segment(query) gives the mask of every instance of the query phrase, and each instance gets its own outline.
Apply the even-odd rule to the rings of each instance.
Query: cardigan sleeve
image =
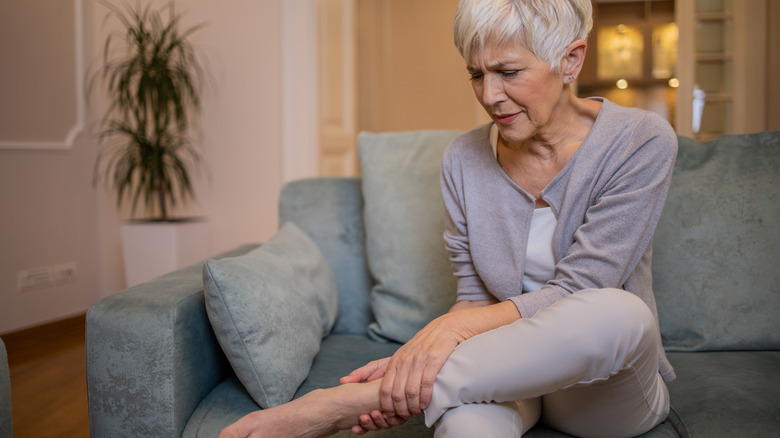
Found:
[[[636,124],[630,136],[625,139],[629,144],[613,157],[602,157],[615,162],[604,167],[596,178],[600,180],[590,198],[581,200],[588,203],[584,219],[573,234],[573,242],[563,257],[556,263],[554,279],[538,290],[510,298],[517,306],[523,318],[533,316],[537,311],[576,291],[591,288],[622,288],[645,254],[651,244],[653,234],[662,212],[672,175],[677,149],[677,138],[671,127],[657,115],[648,113],[641,122]]]
[[[446,150],[442,164],[441,177],[441,185],[445,208],[445,227],[444,236],[445,246],[450,255],[450,259],[457,282],[457,301],[475,301],[493,299],[484,283],[477,273],[472,261],[469,242],[468,225],[463,206],[463,182],[457,165],[452,158],[451,149]]]

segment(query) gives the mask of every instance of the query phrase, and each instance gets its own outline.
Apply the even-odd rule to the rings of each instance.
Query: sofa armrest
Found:
[[[86,353],[87,381],[91,435],[97,437],[180,437],[191,414],[203,398],[230,373],[230,368],[214,335],[205,309],[201,263],[174,272],[108,297],[95,304],[87,313],[86,328]],[[247,245],[220,257],[245,253],[256,246]]]
[[[0,438],[10,438],[13,436],[11,403],[10,380],[10,374],[6,348],[1,338],[0,341]]]

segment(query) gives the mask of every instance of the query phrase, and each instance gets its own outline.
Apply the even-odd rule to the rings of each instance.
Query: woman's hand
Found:
[[[391,357],[373,361],[353,371],[348,375],[340,379],[340,384],[368,382],[383,378],[380,394],[381,411],[376,410],[359,416],[359,425],[352,426],[352,432],[358,435],[371,431],[388,428],[405,423],[412,415],[419,415],[430,400],[430,395],[436,375],[446,359],[462,338],[446,327],[445,315],[430,323]]]
[[[384,413],[390,416],[398,416],[407,419],[415,415],[420,415],[430,401],[434,381],[443,364],[458,344],[468,338],[458,327],[457,321],[451,320],[451,314],[445,314],[427,325],[393,355],[387,364],[380,390],[380,404]]]
[[[353,433],[363,434],[369,431],[392,427],[403,423],[412,416],[421,414],[430,402],[434,383],[439,371],[449,356],[459,343],[475,335],[515,321],[521,316],[512,302],[498,303],[494,300],[469,302],[463,301],[456,303],[448,313],[432,321],[403,346],[391,357],[373,361],[353,371],[348,375],[340,379],[340,384],[369,382],[382,379],[379,396],[382,410],[360,415],[359,424],[352,428]]]
[[[362,435],[370,431],[374,431],[382,429],[386,429],[403,424],[408,420],[397,416],[388,416],[377,410],[369,413],[360,415],[359,420],[359,424],[352,427],[351,431],[357,435]],[[386,367],[390,359],[389,357],[373,361],[353,371],[348,375],[340,379],[340,384],[355,383],[363,383],[373,381],[381,378],[385,375]]]
[[[384,365],[384,375],[380,390],[380,404],[386,417],[396,416],[407,419],[415,415],[420,415],[430,403],[434,383],[439,371],[449,356],[460,343],[476,335],[516,321],[520,316],[515,305],[510,301],[495,304],[494,300],[483,302],[459,302],[446,314],[433,320],[397,351]]]

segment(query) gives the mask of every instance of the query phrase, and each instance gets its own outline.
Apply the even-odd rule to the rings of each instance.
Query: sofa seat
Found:
[[[390,356],[399,348],[401,344],[376,342],[365,336],[342,334],[333,334],[323,340],[320,351],[312,366],[309,376],[297,391],[295,398],[299,397],[315,389],[335,386],[339,384],[338,379],[355,369],[373,360]],[[259,409],[255,403],[235,376],[231,376],[218,385],[200,404],[190,418],[182,436],[189,438],[204,437],[216,437],[221,429],[227,426],[245,414]],[[390,436],[414,438],[431,436],[431,431],[424,427],[420,427],[423,421],[421,416],[402,426],[382,432],[381,436]],[[335,436],[353,436],[349,431],[343,431]]]
[[[725,351],[721,352],[668,352],[668,357],[679,377],[668,385],[675,415],[670,417],[668,421],[675,422],[681,436],[700,437],[780,437],[780,406],[777,401],[780,390],[780,351]]]
[[[314,362],[309,376],[297,391],[295,398],[299,397],[315,389],[332,387],[338,384],[338,378],[346,374],[372,360],[392,355],[401,345],[394,343],[379,343],[364,336],[354,335],[334,334],[323,340],[320,352]],[[235,376],[230,376],[214,388],[199,405],[187,423],[183,436],[189,438],[215,437],[224,428],[242,416],[259,408]],[[427,438],[433,436],[433,430],[423,427],[423,417],[416,417],[402,426],[369,434],[373,436],[408,438]],[[671,418],[643,436],[643,438],[670,438],[680,436],[675,429],[679,421]],[[541,425],[528,432],[527,438],[562,438],[570,435],[554,431]],[[340,437],[356,436],[347,431],[342,431],[333,436]]]

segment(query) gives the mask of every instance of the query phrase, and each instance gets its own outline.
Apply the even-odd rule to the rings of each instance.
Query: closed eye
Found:
[[[472,81],[477,80],[483,77],[484,75],[483,71],[477,68],[467,68],[467,70],[470,76],[470,80]]]

